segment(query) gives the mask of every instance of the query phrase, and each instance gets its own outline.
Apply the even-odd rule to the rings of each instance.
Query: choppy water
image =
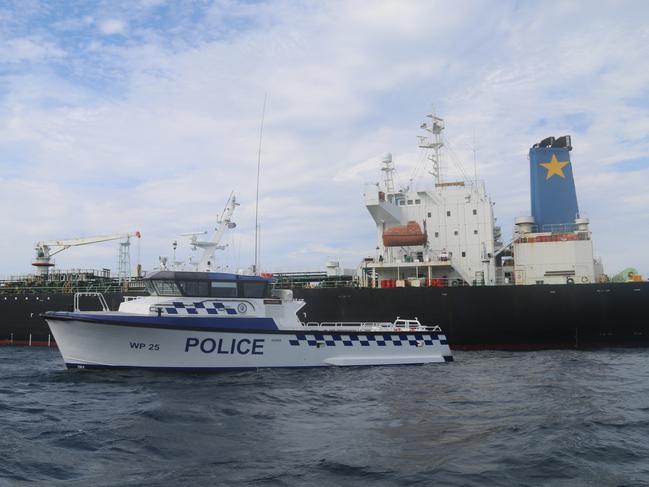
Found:
[[[191,375],[142,372],[65,370],[56,350],[0,347],[0,485],[130,486],[141,485],[493,485],[624,486],[649,484],[649,350],[580,352],[552,351],[528,353],[456,352],[456,363],[424,366],[337,369],[277,370],[214,375]]]

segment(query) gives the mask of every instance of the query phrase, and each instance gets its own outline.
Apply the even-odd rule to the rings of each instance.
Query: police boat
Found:
[[[270,279],[264,277],[210,272],[157,271],[144,280],[150,295],[123,302],[117,311],[95,311],[49,312],[44,315],[68,368],[139,368],[185,370],[228,370],[276,367],[304,367],[421,364],[453,361],[447,339],[438,328],[423,327],[418,321],[400,319],[390,323],[300,323],[297,313],[305,304],[303,300],[294,299],[291,290],[271,290]]]
[[[44,315],[68,368],[138,368],[192,370],[224,370],[275,367],[304,367],[413,364],[453,361],[447,339],[438,328],[423,327],[417,320],[398,320],[392,323],[301,323],[296,314],[306,303],[294,298],[291,290],[272,290],[269,277],[214,272],[214,251],[225,247],[218,245],[226,231],[237,226],[230,220],[237,205],[235,197],[231,195],[211,241],[199,241],[196,234],[190,234],[192,247],[203,249],[203,254],[194,271],[170,270],[162,258],[160,270],[146,277],[145,282],[149,295],[121,302],[118,311],[110,311],[101,293],[77,293],[73,312],[48,312]],[[102,311],[82,311],[79,306],[81,294],[93,294],[101,303]]]

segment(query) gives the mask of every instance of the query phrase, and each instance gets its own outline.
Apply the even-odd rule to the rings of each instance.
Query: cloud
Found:
[[[99,30],[102,34],[107,36],[125,33],[126,29],[126,24],[123,20],[115,19],[108,19],[103,21],[99,22],[98,26]]]
[[[9,64],[22,63],[37,63],[46,60],[51,61],[65,56],[65,52],[52,43],[43,39],[23,37],[25,38],[16,38],[0,41],[0,57],[3,63]]]

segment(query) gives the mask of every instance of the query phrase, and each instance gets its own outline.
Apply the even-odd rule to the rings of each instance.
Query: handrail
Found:
[[[301,322],[301,325],[306,328],[314,328],[321,330],[335,328],[353,328],[362,330],[366,329],[370,329],[370,331],[376,331],[377,328],[382,329],[386,329],[386,331],[396,331],[400,333],[421,332],[421,331],[434,332],[442,332],[442,329],[438,325],[413,327],[400,327],[391,322],[305,322],[307,323]]]
[[[102,311],[106,312],[110,310],[105,299],[102,293],[98,292],[77,292],[74,296],[74,309],[75,313],[80,311],[79,304],[79,297],[96,297],[101,305],[102,307]]]

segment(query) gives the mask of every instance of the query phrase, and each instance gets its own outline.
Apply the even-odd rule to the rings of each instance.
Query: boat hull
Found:
[[[48,318],[48,323],[57,342],[67,368],[136,368],[203,371],[253,369],[272,367],[308,367],[421,364],[452,361],[450,349],[443,335],[427,332],[390,333],[308,330],[286,331],[252,330],[248,331],[220,330],[208,331],[177,329],[83,321],[71,319],[60,320]]]

